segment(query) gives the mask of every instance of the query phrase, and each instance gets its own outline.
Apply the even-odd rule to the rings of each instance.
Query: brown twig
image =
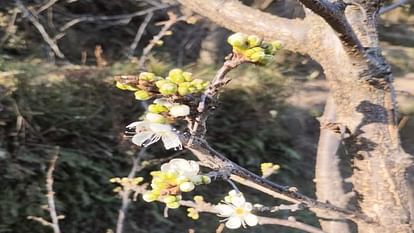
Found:
[[[44,27],[23,4],[20,0],[15,0],[16,4],[21,11],[22,11],[23,15],[29,19],[29,20],[35,27],[41,35],[44,40],[50,47],[53,51],[55,55],[62,59],[65,58],[64,54],[61,52],[58,46],[55,42],[49,35],[46,31]]]
[[[299,222],[295,220],[290,220],[275,218],[257,216],[259,221],[258,224],[261,225],[277,225],[284,226],[301,230],[312,233],[324,233],[323,231],[317,228],[301,222]],[[204,212],[208,213],[217,214],[219,213],[217,209],[212,204],[204,202],[200,203],[198,203],[191,201],[180,201],[180,205],[192,208],[199,212]]]
[[[178,16],[172,12],[168,12],[169,19],[166,21],[157,23],[157,25],[163,25],[163,26],[157,35],[155,35],[148,45],[144,48],[140,58],[139,61],[138,66],[141,70],[143,68],[149,54],[154,47],[167,33],[173,25],[180,21],[183,21],[187,19],[187,16],[176,17]]]
[[[133,41],[130,46],[128,54],[128,57],[130,57],[134,54],[138,44],[141,39],[144,32],[151,19],[153,16],[153,12],[151,12],[147,14],[144,20],[139,27]]]
[[[121,195],[122,201],[121,208],[120,206],[117,222],[116,229],[116,233],[121,233],[123,232],[124,224],[125,219],[130,202],[131,202],[130,197],[132,190],[127,190],[123,191]],[[143,147],[139,152],[137,156],[133,158],[132,162],[133,164],[131,169],[128,175],[128,178],[132,178],[135,177],[136,173],[143,169],[143,166],[140,165],[140,162],[144,156],[146,151],[146,147]]]
[[[36,14],[40,14],[40,13],[54,5],[58,0],[49,0],[48,2],[39,8],[36,12]]]
[[[382,7],[379,11],[379,14],[384,14],[389,12],[409,2],[407,1],[409,0],[400,0],[396,2],[395,2],[390,5]]]
[[[53,229],[54,233],[60,233],[59,220],[59,216],[57,215],[54,197],[53,184],[54,181],[53,176],[53,171],[54,171],[60,150],[60,148],[56,146],[54,153],[54,154],[50,163],[49,168],[47,172],[46,185],[47,192],[48,208],[52,222],[51,226]]]
[[[229,72],[237,67],[242,64],[248,62],[244,57],[235,53],[230,55],[229,55],[223,65],[218,71],[215,76],[213,80],[207,89],[203,94],[200,102],[197,109],[198,113],[194,121],[193,119],[194,124],[189,126],[190,131],[192,136],[187,143],[190,145],[192,144],[195,138],[203,138],[206,132],[206,127],[205,123],[209,115],[209,112],[206,106],[207,102],[213,100],[218,95],[219,89],[229,82],[230,80],[225,77]]]

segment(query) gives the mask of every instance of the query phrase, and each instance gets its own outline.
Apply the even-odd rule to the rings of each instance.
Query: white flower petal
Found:
[[[243,219],[246,223],[246,224],[250,226],[254,226],[258,224],[258,219],[256,215],[250,213],[248,214],[247,215],[243,217]]]
[[[251,203],[249,202],[245,202],[242,207],[243,209],[249,212],[253,209],[253,207]]]
[[[243,207],[245,203],[245,199],[241,193],[237,196],[232,196],[231,198],[231,202],[234,206],[239,207]]]
[[[164,163],[163,165],[162,163],[160,170],[163,172],[167,172],[171,171],[171,167],[169,163]]]
[[[138,122],[134,122],[126,126],[126,128],[139,128],[143,127],[148,126],[148,123],[146,122],[140,121],[136,121]]]
[[[155,133],[161,133],[170,132],[172,131],[172,127],[171,126],[167,124],[152,123],[150,124],[149,125],[150,130],[154,132]]]
[[[176,105],[171,107],[169,112],[171,116],[178,117],[186,116],[190,114],[190,107],[186,105]]]
[[[159,98],[161,99],[157,99],[153,101],[153,103],[165,106],[165,107],[169,108],[174,105],[173,104],[173,103],[168,100],[164,98]]]
[[[149,140],[153,137],[154,133],[152,132],[142,132],[135,134],[132,139],[132,142],[137,145],[142,146],[144,143],[145,142]]]
[[[225,225],[227,228],[231,229],[235,229],[240,228],[240,227],[242,224],[242,222],[240,218],[238,217],[233,216],[229,218]]]
[[[234,208],[232,206],[224,204],[219,204],[217,205],[216,206],[217,211],[218,210],[220,218],[221,217],[228,217],[234,214]]]
[[[236,190],[233,190],[229,191],[229,196],[237,196],[239,194]]]
[[[175,133],[171,132],[165,132],[167,133],[163,133],[163,136],[162,134],[161,138],[164,144],[164,146],[168,151],[168,149],[177,148],[182,149],[182,145],[180,140],[178,136]]]

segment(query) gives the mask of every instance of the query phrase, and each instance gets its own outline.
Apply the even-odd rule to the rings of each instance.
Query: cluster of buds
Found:
[[[278,41],[274,41],[269,43],[264,41],[259,37],[255,35],[246,35],[242,33],[235,33],[228,37],[227,41],[233,48],[233,52],[237,54],[241,55],[251,62],[259,64],[264,65],[271,61],[274,55],[277,51],[281,49],[281,43]]]
[[[167,77],[163,78],[164,77],[157,76],[153,73],[147,72],[142,72],[138,77],[137,82],[126,82],[118,81],[116,85],[119,89],[133,91],[137,100],[147,100],[155,96],[170,97],[175,97],[184,96],[192,94],[202,93],[206,88],[209,84],[209,83],[200,79],[194,79],[191,72],[184,72],[184,71],[180,69],[172,69],[169,73]]]
[[[108,180],[112,183],[118,184],[119,186],[113,189],[113,191],[122,195],[123,193],[128,192],[135,192],[134,199],[135,200],[137,194],[141,192],[142,192],[143,188],[140,184],[144,179],[141,177],[130,178],[126,177],[121,178],[119,177],[115,177]]]
[[[266,177],[265,178],[273,174],[278,172],[280,168],[280,165],[269,162],[265,163],[261,163],[261,166],[260,166],[262,174],[262,177]]]
[[[160,171],[155,171],[151,172],[152,179],[151,184],[151,190],[143,194],[143,199],[148,202],[157,201],[165,203],[168,208],[174,209],[179,207],[182,196],[180,194],[194,190],[196,185],[209,184],[212,180],[207,176],[203,175],[199,175],[199,166],[197,162],[183,159],[172,159],[169,163],[163,164]]]

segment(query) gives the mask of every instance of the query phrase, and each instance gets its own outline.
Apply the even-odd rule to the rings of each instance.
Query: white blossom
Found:
[[[240,226],[246,227],[246,225],[253,226],[257,225],[258,221],[257,216],[251,213],[252,209],[252,204],[249,202],[247,202],[241,193],[237,193],[235,190],[229,191],[229,196],[226,195],[225,202],[216,206],[219,213],[218,216],[221,217],[225,217],[224,221],[226,221],[225,226],[230,229],[235,229],[240,228]]]
[[[139,122],[134,122],[127,126],[127,128],[135,128],[136,134],[132,137],[132,142],[137,145],[146,147],[160,140],[161,139],[166,150],[174,148],[182,149],[182,145],[178,135],[173,131],[172,125],[155,123],[143,121],[137,121]]]
[[[187,178],[191,178],[197,176],[200,170],[199,165],[196,161],[183,159],[181,158],[175,158],[166,163],[161,166],[161,171],[164,172],[172,172],[177,173],[180,175],[178,176],[183,176]]]

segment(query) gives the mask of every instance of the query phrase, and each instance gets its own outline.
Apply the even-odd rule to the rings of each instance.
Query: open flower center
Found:
[[[245,210],[242,208],[239,207],[235,209],[235,214],[238,216],[244,216],[245,214]]]

